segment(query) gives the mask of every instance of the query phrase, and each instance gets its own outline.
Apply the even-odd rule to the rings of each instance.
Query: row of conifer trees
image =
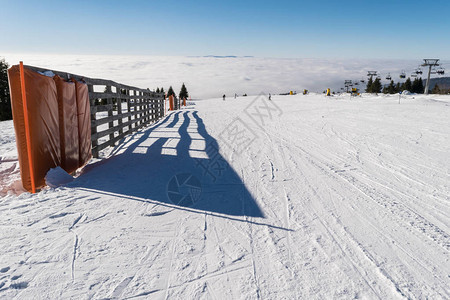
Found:
[[[183,83],[180,91],[178,96],[179,96],[180,99],[188,99],[189,97],[189,95],[186,87],[184,83]],[[177,96],[176,95],[172,87],[171,85],[167,93],[167,97],[171,96],[169,95],[175,96]],[[160,90],[159,86],[156,90],[157,93],[165,93],[164,88],[161,88]]]
[[[368,93],[374,93],[395,94],[406,90],[412,93],[423,94],[425,89],[424,87],[422,78],[416,78],[412,81],[409,77],[402,83],[399,82],[395,83],[392,79],[388,85],[382,86],[380,77],[375,79],[376,80],[369,79],[365,91]],[[429,92],[433,94],[440,94],[444,92],[444,91],[440,89],[438,85],[436,84],[433,89]]]

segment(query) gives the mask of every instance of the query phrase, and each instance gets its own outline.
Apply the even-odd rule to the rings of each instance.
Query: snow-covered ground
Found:
[[[266,96],[202,100],[129,137],[113,151],[108,159],[92,161],[72,183],[58,188],[44,190],[37,194],[21,193],[17,186],[18,175],[12,122],[0,122],[0,144],[2,197],[0,201],[0,298],[86,298],[265,299],[329,299],[334,298],[391,299],[402,298],[425,299],[450,299],[450,202],[450,96],[405,96],[398,105],[398,96],[327,97],[312,93],[306,96],[272,96],[272,101],[266,101]]]

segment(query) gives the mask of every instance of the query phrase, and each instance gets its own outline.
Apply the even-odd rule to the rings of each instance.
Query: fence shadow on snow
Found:
[[[234,216],[264,217],[262,212],[240,178],[234,170],[219,153],[219,146],[216,140],[209,135],[202,120],[194,109],[175,112],[160,122],[149,128],[129,136],[129,140],[122,144],[114,151],[118,152],[109,159],[87,166],[81,175],[68,186],[75,187],[80,187],[101,192],[137,197],[170,204],[174,204],[178,206]]]

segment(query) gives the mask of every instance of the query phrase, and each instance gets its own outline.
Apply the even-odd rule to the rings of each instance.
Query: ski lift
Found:
[[[418,67],[415,71],[416,74],[419,75],[423,74],[423,73],[420,67]]]
[[[444,75],[445,74],[445,70],[441,67],[440,68],[436,70],[436,73],[439,75]]]
[[[405,71],[402,71],[399,76],[401,79],[407,78],[406,77]]]
[[[413,77],[417,77],[418,76],[416,72],[412,72],[410,76]]]
[[[362,83],[365,83],[365,80],[363,79],[359,81]]]
[[[387,76],[386,75],[386,80],[390,80],[388,81],[392,80],[392,78],[389,72]]]

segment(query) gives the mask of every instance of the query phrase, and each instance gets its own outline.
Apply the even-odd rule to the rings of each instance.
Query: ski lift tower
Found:
[[[428,94],[429,86],[430,76],[432,72],[432,67],[436,67],[439,66],[439,59],[424,59],[424,63],[421,65],[424,67],[428,66],[429,67],[427,80],[426,83],[424,94]]]
[[[377,76],[377,71],[368,71],[368,72],[367,76],[370,77],[371,80],[373,80],[373,76]]]

